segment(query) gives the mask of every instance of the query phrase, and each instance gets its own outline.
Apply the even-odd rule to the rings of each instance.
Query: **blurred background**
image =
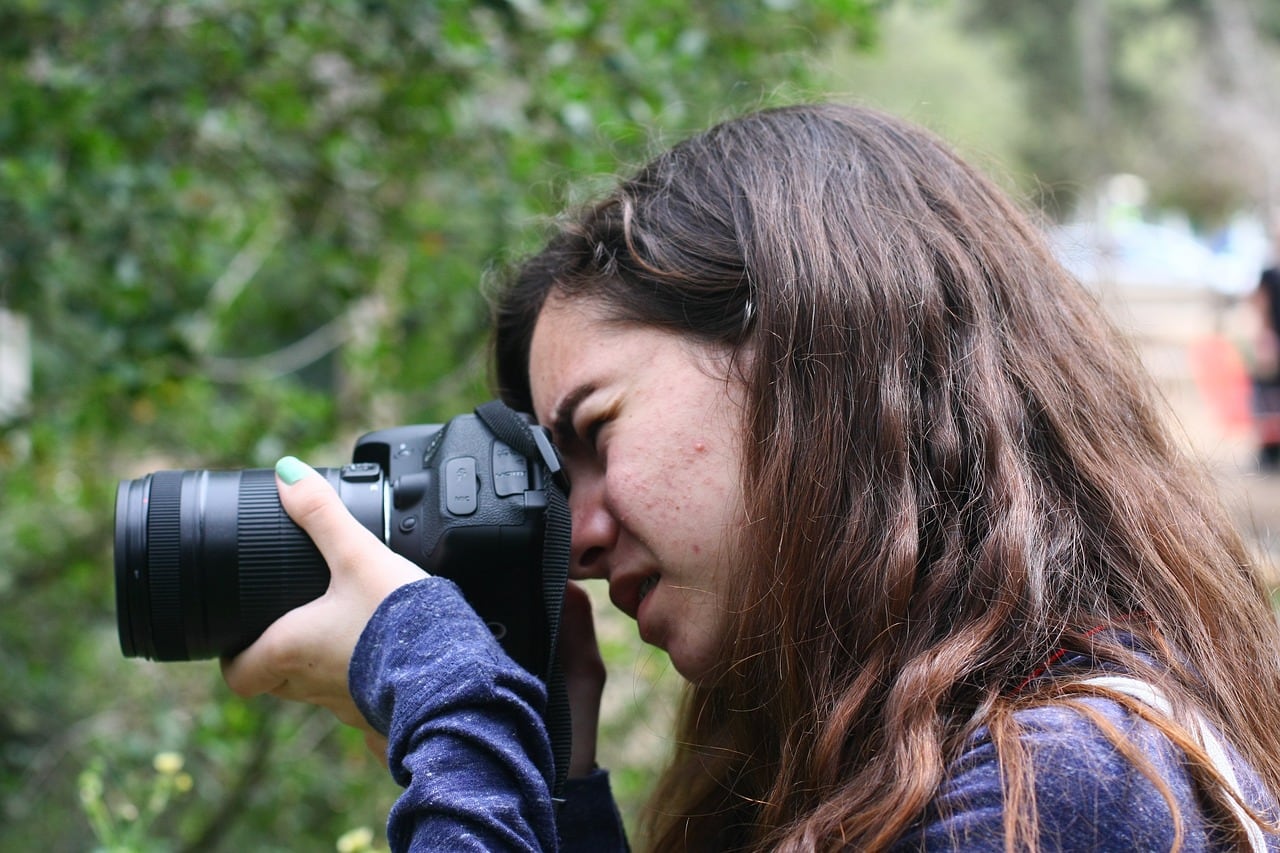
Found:
[[[268,467],[287,452],[324,466],[345,462],[359,433],[401,423],[439,422],[489,397],[484,282],[538,243],[548,219],[685,134],[751,107],[824,97],[877,105],[934,128],[1041,216],[1059,254],[1130,330],[1179,423],[1269,567],[1277,485],[1253,468],[1246,379],[1250,322],[1244,300],[1270,257],[1268,214],[1280,204],[1280,5],[1266,0],[813,0],[494,0],[417,2],[333,0],[5,0],[0,6],[0,697],[0,849],[164,851],[384,849],[383,819],[397,790],[357,737],[322,711],[229,694],[213,661],[163,665],[122,658],[116,635],[112,548],[115,484],[160,468]],[[663,757],[678,677],[601,598],[600,633],[611,671],[600,763],[612,768],[624,811],[635,814]]]

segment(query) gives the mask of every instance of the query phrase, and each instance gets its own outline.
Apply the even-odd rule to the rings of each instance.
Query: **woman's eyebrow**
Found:
[[[575,387],[556,405],[551,418],[552,441],[560,445],[577,434],[573,426],[573,418],[577,407],[584,399],[596,390],[596,386],[592,383],[584,383]]]

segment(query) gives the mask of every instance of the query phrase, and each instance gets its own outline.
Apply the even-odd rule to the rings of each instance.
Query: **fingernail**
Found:
[[[276,464],[275,469],[277,476],[287,484],[292,485],[308,475],[315,473],[314,469],[294,456],[287,456],[280,459]]]

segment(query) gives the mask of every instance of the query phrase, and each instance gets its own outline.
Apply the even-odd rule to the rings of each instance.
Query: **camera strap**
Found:
[[[544,468],[547,503],[545,519],[542,566],[542,591],[547,620],[550,653],[544,677],[547,690],[547,704],[544,716],[554,760],[553,798],[561,802],[571,754],[572,732],[567,687],[557,653],[564,592],[567,584],[571,542],[571,519],[567,499],[568,481],[557,452],[543,429],[527,422],[524,417],[497,399],[476,407],[476,414],[495,436],[514,450]]]

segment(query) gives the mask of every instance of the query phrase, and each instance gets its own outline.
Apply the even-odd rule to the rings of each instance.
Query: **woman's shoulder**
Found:
[[[1160,729],[1110,697],[1086,695],[1066,701],[1032,705],[1015,712],[1017,748],[1032,779],[1041,844],[1053,850],[1137,850],[1172,849],[1176,824],[1165,789],[1184,818],[1200,814],[1193,783],[1176,748]],[[977,731],[951,766],[923,821],[908,840],[907,849],[1004,850],[1005,776],[990,730],[983,728]],[[1214,849],[1201,820],[1184,821],[1182,850]],[[1146,772],[1132,759],[1141,755]]]

